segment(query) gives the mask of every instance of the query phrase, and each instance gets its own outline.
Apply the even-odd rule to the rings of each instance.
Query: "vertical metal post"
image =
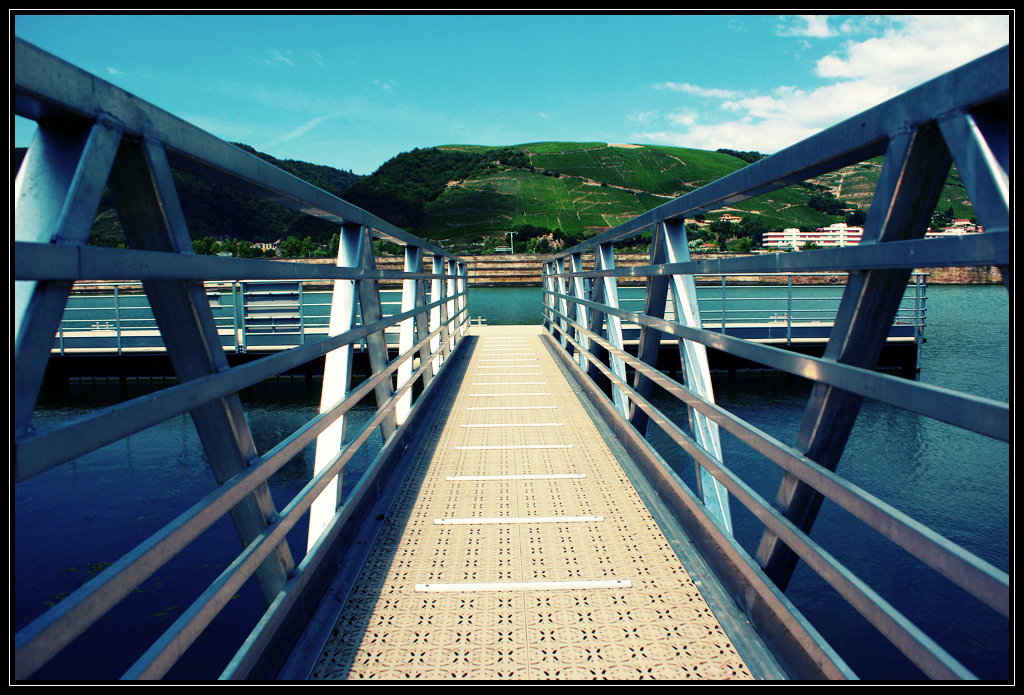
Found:
[[[552,294],[548,294],[554,291],[554,285],[552,275],[553,271],[553,264],[549,261],[542,262],[542,284],[544,292],[542,301],[543,305],[543,325],[553,336],[555,332],[552,323],[552,317],[549,310],[554,307]]]
[[[925,316],[925,308],[926,276],[923,274],[917,274],[915,284],[915,338],[916,348],[915,371],[920,371],[921,355],[924,340],[923,335]]]
[[[586,356],[590,347],[590,339],[580,331],[576,331],[576,338],[582,349],[576,357],[577,362],[584,371],[588,370],[589,364]],[[579,299],[590,300],[589,284],[586,277],[574,276],[572,282],[574,296]],[[587,307],[581,304],[575,304],[575,320],[585,330],[590,330],[589,317],[590,313]],[[573,273],[583,273],[582,253],[571,254],[571,267]]]
[[[457,278],[456,287],[461,296],[459,297],[458,302],[459,311],[458,316],[458,321],[460,326],[459,335],[460,340],[465,334],[467,329],[463,323],[468,313],[467,307],[468,303],[468,264],[464,262],[457,262]]]
[[[600,278],[600,282],[603,287],[604,303],[610,308],[619,309],[619,304],[617,289],[617,279],[614,274]],[[612,314],[607,314],[607,339],[610,344],[619,350],[623,350],[623,343],[620,317]],[[613,246],[609,243],[599,245],[597,253],[599,270],[610,270],[615,267]],[[614,406],[622,416],[628,419],[630,414],[630,402],[621,389],[613,384],[612,389]],[[625,364],[619,356],[610,353],[609,358],[610,366],[614,374],[624,382],[626,381]]]
[[[787,277],[787,307],[786,311],[787,319],[787,331],[786,335],[787,339],[787,346],[792,345],[792,276],[790,273]]]
[[[685,376],[685,385],[706,400],[714,403],[714,395],[706,349],[703,344],[679,339],[680,360]],[[733,530],[728,492],[710,473],[695,461],[697,483],[701,497],[709,514],[731,534]],[[694,275],[671,275],[672,294],[675,304],[675,321],[681,325],[701,329],[702,325]],[[718,461],[723,459],[718,425],[697,410],[689,407],[689,417],[695,442]],[[690,261],[690,257],[684,222],[672,220],[664,223],[665,251],[668,263],[681,263]],[[723,275],[723,299],[725,285]]]
[[[410,311],[417,307],[418,292],[421,282],[417,279],[404,279],[401,303],[401,314]],[[400,322],[399,352],[400,356],[411,350],[415,342],[415,317],[410,317]],[[405,246],[405,272],[412,273],[420,273],[422,264],[422,253],[419,247]],[[400,426],[405,423],[412,406],[412,390],[410,389],[400,398],[395,407],[396,424]],[[397,386],[400,390],[411,378],[413,361],[411,357],[398,366]]]
[[[299,345],[305,345],[304,320],[303,289],[303,284],[301,280],[297,281],[298,289],[298,301],[299,323],[299,332],[300,334]]]
[[[431,304],[440,301],[442,294],[444,265],[442,256],[434,255],[432,259],[432,272],[434,276],[431,280]],[[439,305],[434,307],[430,310],[429,331],[433,332],[442,325],[442,311],[443,307]],[[430,344],[431,354],[437,353],[443,339],[438,335],[431,339]],[[442,362],[441,355],[433,359],[432,371],[435,376],[438,372]]]
[[[245,353],[244,330],[241,318],[241,287],[239,281],[232,284],[233,323],[236,347],[236,353]]]
[[[247,301],[248,291],[246,281],[241,281],[240,286],[239,305],[238,309],[240,320],[242,340],[242,351],[247,353],[247,337],[248,333],[247,316]]]
[[[63,320],[58,324],[58,332],[60,353],[61,357],[65,356],[65,347],[63,329]]]
[[[359,297],[359,305],[362,323],[366,325],[379,321],[383,318],[379,281],[375,279],[357,280],[357,290]],[[389,355],[385,331],[381,330],[368,336],[365,340],[372,373],[377,374],[385,369],[389,363]],[[376,266],[371,236],[369,228],[365,228],[362,235],[360,255],[360,267],[366,270],[376,270]],[[392,380],[386,379],[375,387],[375,395],[378,405],[387,401],[393,393]],[[394,410],[384,418],[380,426],[383,439],[387,441],[396,429]]]
[[[607,339],[608,335],[605,322],[605,312],[598,308],[594,308],[589,310],[590,318],[590,324],[594,333]],[[592,277],[591,292],[592,303],[600,305],[605,303],[605,291],[606,285],[602,278]],[[590,345],[591,362],[587,374],[590,379],[596,379],[600,372],[595,364],[600,358],[601,346],[594,340]],[[594,263],[594,271],[601,270],[601,255],[599,250],[595,250]]]
[[[565,271],[565,266],[564,259],[560,258],[555,261],[555,271],[560,274],[557,280],[557,287],[560,295],[564,295],[567,293],[566,280],[562,275]],[[562,347],[571,353],[573,348],[567,343],[566,333],[568,329],[568,322],[564,319],[559,319],[559,324],[563,331],[560,335],[560,340]],[[559,310],[562,315],[568,315],[568,305],[566,299],[560,296],[558,299],[558,304]]]
[[[447,278],[447,274],[449,267],[447,260],[442,257],[439,263],[437,258],[435,258],[435,269],[439,265],[441,269],[441,278],[438,283],[440,290],[440,296],[435,298],[442,301],[439,319],[441,328],[441,339],[440,346],[442,363],[448,360],[451,350],[450,332],[449,309],[452,303],[446,299],[450,296],[449,288],[450,284]]]
[[[456,328],[456,322],[457,316],[455,295],[457,294],[457,274],[458,272],[457,261],[448,259],[446,262],[447,268],[447,293],[446,295],[449,299],[447,303],[448,318],[449,322],[448,331],[448,345],[446,356],[453,350],[457,341]]]
[[[650,275],[646,281],[644,313],[648,316],[660,319],[665,318],[669,280],[665,275]],[[638,359],[656,368],[662,336],[662,331],[644,324],[641,328],[637,355]],[[650,249],[649,264],[653,266],[665,263],[666,256],[665,249],[666,240],[663,228],[664,223],[658,223],[653,231]],[[645,412],[632,402],[630,409],[630,421],[639,433],[646,435],[649,418]],[[653,382],[637,370],[634,375],[633,387],[641,397],[648,398],[653,388]]]
[[[429,318],[426,311],[420,310],[414,320],[414,324],[416,336],[414,342],[421,340],[429,333]],[[416,308],[420,309],[427,304],[426,295],[427,280],[421,278],[417,283],[415,301]],[[426,345],[419,350],[420,365],[426,365],[430,359],[430,347]],[[433,369],[426,369],[422,375],[422,385],[425,389],[433,378]],[[421,249],[418,272],[424,273],[424,257]]]
[[[726,309],[726,277],[724,274],[721,279],[721,323],[720,332],[723,336],[725,333]]]
[[[115,324],[117,347],[117,355],[122,356],[122,341],[120,321],[119,289],[119,287],[115,282],[114,289]]]
[[[320,408],[321,413],[345,398],[350,391],[354,353],[354,345],[348,344],[326,354]],[[355,280],[334,280],[328,330],[329,337],[341,334],[355,327],[357,302],[356,284]],[[343,501],[342,496],[343,471],[324,489],[311,506],[307,548],[307,553],[319,538]],[[327,468],[338,454],[344,441],[348,417],[345,413],[317,437],[314,459],[314,475]],[[360,225],[343,225],[339,231],[339,244],[336,266],[344,268],[361,268],[362,239],[364,232]]]

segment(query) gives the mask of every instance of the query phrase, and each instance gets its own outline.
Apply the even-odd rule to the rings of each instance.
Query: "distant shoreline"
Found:
[[[463,256],[468,266],[470,287],[477,288],[504,287],[541,287],[542,256],[526,254],[481,256]],[[995,285],[1004,284],[997,267],[991,266],[968,267],[921,268],[914,271],[928,273],[927,285]],[[728,284],[765,285],[786,285],[785,277],[763,275],[745,276],[727,276]],[[807,276],[795,276],[793,282],[802,285],[834,285],[843,283],[845,272]],[[648,264],[647,254],[618,254],[615,258],[618,266],[626,268]],[[404,267],[404,259],[396,256],[376,257],[376,264],[379,269],[400,270]],[[108,286],[93,286],[85,282],[76,283],[75,292],[98,293],[113,291],[110,285],[113,281],[106,281]],[[329,289],[333,286],[330,280],[303,281],[304,288],[310,290]],[[721,283],[720,276],[696,275],[698,285],[716,285]],[[334,258],[278,260],[314,264],[335,264]],[[619,277],[619,286],[643,286],[644,278]],[[728,258],[747,254],[701,254],[700,259]],[[141,294],[141,287],[126,285],[118,291]],[[585,267],[592,268],[594,263],[585,255]],[[399,286],[399,281],[381,283],[387,286]]]

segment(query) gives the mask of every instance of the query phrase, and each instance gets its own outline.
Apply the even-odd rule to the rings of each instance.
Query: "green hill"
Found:
[[[414,216],[406,216],[412,232],[458,246],[467,245],[526,226],[556,231],[580,241],[746,166],[748,162],[731,154],[665,146],[611,145],[604,143],[547,142],[523,144],[500,148],[453,144],[400,155],[384,166],[411,169],[421,165],[437,170],[434,186]],[[813,210],[807,204],[818,191],[797,185],[756,201],[750,201],[706,215],[710,221],[727,212],[757,216],[766,228],[828,225],[845,218]],[[393,183],[378,176],[378,172],[361,181],[353,190],[376,190],[382,202]],[[434,165],[440,158],[460,154],[467,176]],[[374,200],[352,200],[385,218],[387,205],[373,209]],[[401,194],[400,187],[394,182],[393,197]]]
[[[590,237],[737,170],[762,156],[757,152],[709,151],[654,145],[558,142],[542,142],[505,146],[454,144],[413,150],[394,157],[368,177],[296,160],[279,160],[242,144],[237,146],[415,234],[460,252],[476,249],[489,238],[491,244],[516,229],[518,244],[548,233],[573,243]],[[881,157],[706,214],[709,223],[728,213],[745,219],[730,232],[751,237],[756,246],[762,231],[790,227],[819,227],[845,220],[852,210],[866,211],[881,168]],[[260,242],[295,236],[326,245],[335,231],[333,225],[213,183],[175,171],[175,180],[192,236]],[[111,199],[105,194],[89,243],[112,247],[124,241]],[[936,210],[969,219],[973,213],[963,185],[954,167]],[[16,151],[15,166],[21,161]]]
[[[253,242],[271,242],[289,236],[300,238],[310,237],[319,243],[326,244],[336,229],[335,225],[217,183],[213,183],[179,171],[172,172],[190,234],[194,240],[209,236],[218,240],[235,239]],[[351,172],[295,160],[280,160],[237,142],[238,147],[266,161],[339,197],[361,177]],[[88,242],[92,245],[115,247],[126,242],[109,192],[105,189]],[[24,156],[25,148],[15,148],[13,166],[16,173]]]

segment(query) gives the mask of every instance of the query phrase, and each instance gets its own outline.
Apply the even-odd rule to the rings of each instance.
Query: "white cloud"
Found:
[[[778,34],[784,36],[790,36],[824,38],[836,35],[836,31],[829,28],[827,15],[798,15],[792,18],[785,18],[777,27]]]
[[[123,75],[124,73],[120,71],[110,67],[109,67],[107,68],[106,69],[107,73],[112,76],[116,76]]]
[[[876,83],[886,83],[903,91],[957,67],[1007,44],[1009,40],[1009,16],[929,16],[904,18],[902,28],[888,28],[883,35],[860,42],[849,41],[839,50],[819,60],[816,73],[823,77],[866,79]]]
[[[318,52],[313,52],[311,55],[316,63],[322,67],[326,67],[322,56]]]
[[[394,87],[398,86],[395,81],[391,80],[384,81],[374,79],[376,80],[372,80],[372,84],[376,86],[380,86],[383,91],[389,94],[395,94]]]
[[[642,112],[639,111],[626,116],[626,120],[639,122],[645,124],[649,123],[658,117],[659,111],[658,109]]]
[[[270,51],[271,59],[264,59],[264,62],[272,65],[280,63],[285,63],[291,66],[295,66],[291,58],[291,51],[286,51],[286,55],[274,50]]]
[[[708,89],[685,83],[664,82],[659,84],[654,85],[654,89],[682,92],[704,97],[732,99],[743,94],[732,90],[718,89]]]
[[[679,110],[663,119],[670,127],[633,134],[631,139],[705,149],[725,147],[773,153],[916,86],[1009,43],[1009,17],[988,15],[964,17],[933,16],[888,18],[863,17],[844,21],[839,30],[847,37],[867,33],[874,34],[862,40],[847,39],[841,47],[816,61],[815,75],[833,82],[811,90],[782,85],[756,94],[702,88],[684,83],[660,83],[656,88],[724,99],[718,110]],[[824,17],[802,17],[785,31],[788,36],[835,36]],[[642,120],[636,116],[629,119],[648,125],[657,119]]]
[[[669,123],[674,126],[681,126],[690,127],[696,125],[698,115],[696,112],[688,110],[681,110],[670,114],[666,117]]]
[[[312,119],[289,132],[277,137],[272,144],[277,144],[295,139],[303,135],[310,130],[314,128],[322,122],[331,117],[329,116],[321,116]]]

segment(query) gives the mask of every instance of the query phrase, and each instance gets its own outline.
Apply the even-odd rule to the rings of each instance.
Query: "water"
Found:
[[[14,628],[19,629],[216,487],[189,416],[178,417],[14,486]],[[867,400],[838,469],[839,473],[1003,570],[1009,569],[1009,446]],[[983,606],[827,501],[811,535],[983,679],[1009,678],[1009,623]],[[163,632],[236,555],[240,544],[229,519],[222,519],[87,632],[35,676],[42,679],[115,679]],[[928,319],[920,380],[1002,401],[1009,400],[1009,301],[1004,287],[934,286],[929,288]],[[863,679],[918,678],[921,674],[800,562],[786,594]],[[716,401],[783,441],[792,443],[810,391],[810,383],[781,373],[714,375]],[[265,608],[258,588],[251,579],[169,674],[169,678],[214,679]],[[300,380],[274,380],[241,392],[242,402],[260,454],[318,413],[319,391]],[[33,419],[34,426],[66,419],[162,386],[140,383],[122,395],[117,382],[86,382],[65,393],[44,396]],[[540,324],[541,288],[470,288],[470,314],[487,318],[489,324]],[[766,499],[773,500],[781,475],[776,467],[723,432],[724,461]],[[312,444],[268,481],[279,510],[312,477]],[[753,555],[762,527],[734,500],[732,507],[737,539]],[[648,436],[688,484],[693,485],[693,463],[656,431]],[[350,489],[380,444],[379,433],[374,444],[346,469],[345,488]],[[305,518],[288,536],[297,563],[305,549]],[[687,415],[669,399],[656,394],[655,403],[684,425]],[[363,423],[372,411],[372,399],[353,410],[353,420]],[[132,624],[130,636],[120,628]]]

